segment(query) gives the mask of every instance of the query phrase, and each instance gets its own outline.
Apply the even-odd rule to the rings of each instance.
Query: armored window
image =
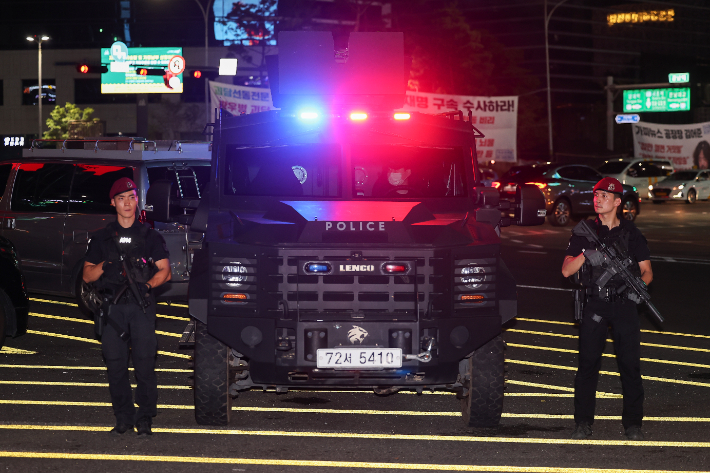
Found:
[[[305,144],[301,145],[266,147],[244,148],[233,147],[227,150],[224,191],[226,195],[294,197],[308,196],[319,197],[339,197],[341,193],[341,149],[339,145],[329,144]]]
[[[85,164],[77,164],[72,185],[69,204],[69,213],[104,214],[116,214],[110,203],[109,190],[115,181],[123,177],[134,178],[133,168],[129,167]]]
[[[11,207],[12,211],[31,212],[49,212],[66,213],[73,170],[73,166],[69,164],[53,163],[23,163],[19,169],[14,183]]]
[[[5,164],[0,166],[0,200],[1,200],[6,188],[7,181],[10,173],[12,169],[12,164]]]
[[[407,198],[433,198],[460,197],[466,195],[466,175],[462,148],[436,148],[389,145],[353,145],[351,150],[353,186],[355,197],[368,197],[392,199]]]

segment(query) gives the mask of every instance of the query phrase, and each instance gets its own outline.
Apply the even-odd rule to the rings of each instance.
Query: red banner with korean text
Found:
[[[247,114],[270,110],[274,109],[272,101],[270,89],[240,86],[211,81],[209,83],[210,88],[211,110],[217,109],[221,109],[226,111],[233,115]]]
[[[479,161],[517,162],[517,154],[516,138],[517,122],[518,96],[508,96],[488,97],[435,94],[407,91],[404,111],[416,111],[424,113],[435,114],[460,110],[464,112],[466,118],[470,109],[472,113],[472,124],[485,135],[485,138],[477,139],[476,146]]]
[[[640,122],[632,125],[632,130],[634,142],[634,156],[638,158],[651,159],[666,159],[672,162],[675,170],[692,169],[705,169],[710,168],[710,122],[682,125],[669,125]]]

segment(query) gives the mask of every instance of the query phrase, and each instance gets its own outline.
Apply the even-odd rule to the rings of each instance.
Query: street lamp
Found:
[[[549,142],[549,153],[551,161],[554,157],[553,150],[552,112],[551,105],[551,96],[550,73],[549,48],[548,29],[550,19],[554,11],[560,6],[568,0],[563,0],[556,4],[548,14],[547,11],[547,0],[545,0],[544,6],[545,10],[544,34],[545,38],[546,67],[547,89],[547,100],[548,120]]]
[[[208,24],[209,14],[210,7],[214,0],[208,0],[206,9],[201,3],[200,0],[195,0],[202,12],[204,19],[205,42],[204,64],[207,68],[208,64],[208,45],[209,35],[208,37],[209,28]],[[208,89],[209,87],[207,77],[205,80],[205,102],[206,118],[206,122],[210,122],[209,105],[209,93]]]
[[[33,41],[37,42],[38,46],[38,112],[39,116],[38,123],[38,138],[41,139],[42,137],[42,130],[43,126],[42,119],[42,50],[41,46],[43,41],[46,41],[50,39],[47,35],[42,35],[40,36],[37,35],[33,36],[27,36],[26,39],[31,42]]]

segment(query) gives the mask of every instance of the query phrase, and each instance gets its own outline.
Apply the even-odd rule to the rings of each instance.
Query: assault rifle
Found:
[[[122,250],[114,237],[113,240],[119,253],[119,258],[126,276],[126,281],[127,287],[131,292],[137,303],[145,313],[147,308],[150,304],[150,300],[142,296],[132,272],[134,268],[133,264]],[[122,293],[125,291],[126,287],[120,292]]]
[[[606,260],[606,267],[595,283],[600,288],[604,287],[613,276],[617,275],[623,280],[624,284],[615,291],[620,295],[628,289],[637,295],[640,301],[645,303],[651,312],[661,324],[665,320],[657,309],[650,301],[650,296],[646,289],[646,285],[641,278],[632,274],[629,268],[633,263],[631,259],[624,248],[620,245],[618,241],[610,246],[605,245],[598,237],[596,233],[587,220],[582,220],[573,230],[573,234],[586,238],[590,242],[595,244],[597,250],[603,254]]]

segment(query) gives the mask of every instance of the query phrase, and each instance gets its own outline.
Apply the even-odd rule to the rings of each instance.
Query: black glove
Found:
[[[584,251],[584,255],[586,259],[590,262],[592,266],[600,266],[606,261],[606,257],[603,253],[593,249],[589,249]]]
[[[635,291],[629,289],[629,290],[626,291],[626,297],[630,300],[637,304],[639,304],[642,302],[641,297],[637,295]]]
[[[139,283],[138,286],[139,291],[142,297],[146,299],[150,297],[150,292],[152,288],[149,284],[145,283]]]

